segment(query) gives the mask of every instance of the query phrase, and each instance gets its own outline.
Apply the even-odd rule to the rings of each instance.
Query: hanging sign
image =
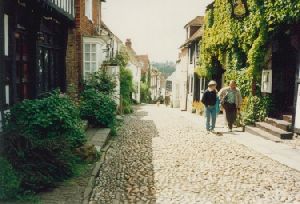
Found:
[[[261,91],[263,93],[272,93],[272,70],[263,70],[262,75]]]
[[[246,16],[247,14],[248,16],[248,9],[246,0],[231,0],[232,8],[232,13],[234,17],[241,18]]]

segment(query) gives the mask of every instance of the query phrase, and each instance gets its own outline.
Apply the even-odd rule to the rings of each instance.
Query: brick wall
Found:
[[[93,0],[93,21],[89,20],[85,15],[85,0],[76,1],[75,9],[76,13],[75,22],[74,28],[69,30],[68,38],[68,42],[66,62],[67,68],[66,67],[67,83],[68,85],[73,84],[78,92],[82,87],[83,63],[83,36],[93,36],[97,35],[96,31],[96,27],[101,25],[101,19],[100,21],[101,14],[101,0]]]

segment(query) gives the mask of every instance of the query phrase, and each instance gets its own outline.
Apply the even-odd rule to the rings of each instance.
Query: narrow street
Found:
[[[134,114],[126,117],[122,128],[108,151],[91,197],[90,204],[127,203],[155,203],[168,204],[175,203],[182,204],[205,203],[268,203],[272,204],[283,203],[300,203],[300,172],[287,167],[234,141],[228,133],[223,136],[207,134],[202,123],[198,125],[190,120],[186,114],[175,109],[145,105],[138,108]]]

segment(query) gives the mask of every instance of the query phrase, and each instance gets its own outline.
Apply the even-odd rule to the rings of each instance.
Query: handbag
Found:
[[[222,98],[221,102],[220,100],[222,106],[224,107],[224,106],[228,100],[228,92],[226,92],[226,95]]]

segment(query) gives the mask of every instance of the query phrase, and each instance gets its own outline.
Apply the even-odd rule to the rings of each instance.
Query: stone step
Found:
[[[292,115],[283,115],[283,120],[288,122],[291,123],[292,123],[292,119],[293,119]]]
[[[272,118],[266,118],[265,122],[276,127],[281,129],[285,131],[290,131],[292,126],[292,123],[288,122],[284,120],[280,120]]]
[[[265,139],[273,141],[279,143],[281,142],[281,139],[280,138],[273,135],[257,127],[250,126],[246,126],[245,128],[245,132],[247,132],[254,135],[259,136]]]
[[[256,123],[256,127],[257,127],[271,134],[280,138],[281,139],[293,139],[293,134],[292,132],[288,132],[276,127],[265,122],[258,122]]]

